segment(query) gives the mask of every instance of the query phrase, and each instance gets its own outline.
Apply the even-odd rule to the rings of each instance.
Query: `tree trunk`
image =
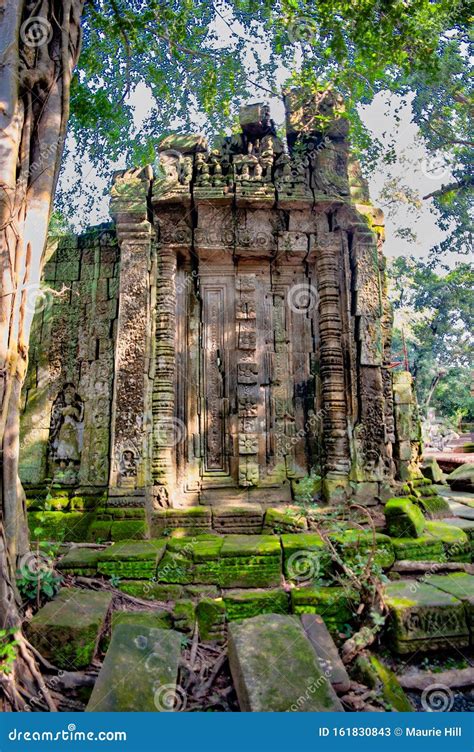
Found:
[[[0,453],[1,471],[0,494],[0,626],[19,624],[19,616],[15,601],[14,575],[19,557],[29,551],[24,497],[18,475],[19,425],[20,394],[27,367],[29,338],[36,296],[41,276],[47,232],[63,149],[69,110],[71,76],[79,54],[81,37],[80,23],[85,0],[5,0],[0,17],[0,103],[0,268],[1,282],[0,311]]]

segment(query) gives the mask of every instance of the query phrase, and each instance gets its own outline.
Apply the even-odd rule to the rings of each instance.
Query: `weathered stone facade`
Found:
[[[148,499],[150,509],[254,501],[267,505],[291,501],[300,483],[317,488],[321,476],[323,497],[332,500],[354,496],[367,503],[386,498],[395,478],[405,479],[419,438],[408,384],[399,383],[394,404],[390,363],[391,318],[384,279],[383,214],[372,207],[357,165],[350,159],[345,118],[340,100],[332,94],[304,103],[294,91],[287,96],[287,144],[278,139],[266,105],[251,105],[241,110],[242,134],[228,138],[211,151],[201,136],[170,136],[161,143],[158,169],[131,170],[117,175],[112,190],[111,213],[115,224],[61,241],[46,265],[45,282],[63,295],[51,298],[35,320],[23,414],[22,480],[33,488],[52,481],[82,490],[107,490],[110,506],[140,506]]]

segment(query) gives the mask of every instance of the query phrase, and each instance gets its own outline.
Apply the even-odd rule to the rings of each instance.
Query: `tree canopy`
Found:
[[[441,415],[451,418],[463,417],[474,421],[474,400],[471,395],[472,377],[472,333],[474,322],[474,274],[470,264],[460,264],[454,269],[445,274],[437,274],[428,263],[412,258],[399,257],[393,261],[390,267],[391,295],[395,313],[395,327],[393,344],[394,358],[398,360],[403,347],[402,335],[406,341],[410,369],[414,377],[418,399],[421,407],[425,407],[432,387],[436,383],[430,403]]]
[[[376,0],[325,0],[315,3],[301,0],[212,2],[195,0],[97,0],[86,4],[83,25],[83,49],[72,85],[70,129],[74,137],[75,157],[89,156],[98,170],[105,176],[120,156],[130,164],[152,163],[157,140],[172,126],[201,129],[211,136],[222,131],[235,114],[238,104],[259,92],[262,98],[281,97],[285,86],[303,86],[310,90],[333,85],[345,96],[352,129],[353,146],[368,171],[381,155],[381,147],[362,125],[357,105],[370,102],[378,92],[415,92],[414,117],[424,137],[428,150],[450,161],[453,176],[449,188],[434,197],[443,227],[450,229],[454,218],[458,223],[447,246],[465,251],[469,236],[470,181],[466,177],[469,142],[464,143],[470,115],[467,62],[469,7],[463,0],[419,0],[387,2]],[[137,131],[130,96],[139,85],[146,86],[150,99],[146,119]],[[383,156],[389,166],[392,156],[389,147]]]

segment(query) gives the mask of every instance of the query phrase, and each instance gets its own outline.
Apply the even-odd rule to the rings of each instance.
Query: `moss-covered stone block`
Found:
[[[167,700],[176,695],[175,691],[181,650],[181,635],[173,630],[150,628],[142,625],[130,624],[120,624],[113,631],[110,645],[86,710],[90,712],[157,712],[174,710]]]
[[[129,624],[148,627],[150,628],[169,629],[173,626],[172,614],[163,609],[158,609],[151,611],[113,611],[111,621],[111,628],[112,632],[119,624]]]
[[[292,611],[296,614],[313,613],[320,615],[324,620],[329,631],[334,634],[343,631],[345,627],[353,618],[353,614],[359,600],[356,592],[338,586],[322,587],[313,587],[294,588],[291,592]]]
[[[147,534],[147,528],[145,520],[125,519],[127,520],[117,520],[112,522],[111,529],[111,538],[113,541],[117,541],[137,539],[144,539]]]
[[[467,535],[462,529],[451,526],[438,521],[429,521],[426,526],[426,535],[442,543],[447,562],[448,561],[467,562],[471,562],[471,544]]]
[[[191,599],[181,599],[175,603],[175,604],[172,614],[174,628],[180,631],[188,633],[193,632],[196,618],[196,607],[194,603]]]
[[[454,596],[460,600],[465,604],[468,624],[471,632],[471,641],[474,641],[474,576],[464,572],[457,572],[446,575],[432,575],[429,580],[429,584],[441,590]]]
[[[387,643],[398,653],[404,654],[418,651],[440,650],[463,647],[469,645],[469,630],[467,624],[464,604],[457,598],[436,588],[432,585],[411,580],[399,580],[386,585],[384,589],[384,599],[389,611],[390,638]]]
[[[196,535],[208,532],[212,532],[212,514],[210,509],[204,506],[197,506],[185,508],[159,510],[152,512],[151,523],[151,536],[160,536],[166,533],[172,533],[173,530],[182,530],[185,535]]]
[[[425,520],[421,511],[406,497],[389,499],[384,508],[387,530],[390,536],[397,538],[417,538],[421,536],[425,528]]]
[[[281,536],[281,543],[283,552],[284,572],[285,577],[288,581],[297,583],[314,582],[328,574],[331,568],[331,558],[326,545],[320,536],[316,533],[303,533],[299,534],[285,534]]]
[[[106,616],[112,600],[112,595],[106,592],[63,588],[55,598],[42,607],[26,626],[26,632],[29,640],[45,658],[61,669],[76,670],[87,667],[92,661],[98,636],[104,624]]]
[[[263,532],[276,534],[287,533],[297,533],[306,531],[308,526],[306,518],[300,510],[290,509],[280,509],[268,508],[265,513]]]
[[[92,542],[99,543],[111,541],[111,527],[112,523],[111,520],[94,520],[87,531],[86,542]]]
[[[381,533],[374,533],[370,530],[350,529],[343,532],[330,536],[331,540],[335,545],[341,558],[347,566],[351,567],[357,570],[365,567],[370,557],[374,564],[383,569],[387,569],[391,567],[395,560],[395,554],[390,537]]]
[[[84,576],[94,576],[97,571],[97,567],[100,550],[91,548],[73,548],[57,563],[57,568],[65,574],[72,574]]]
[[[392,538],[392,544],[394,549],[396,560],[426,561],[441,562],[446,560],[446,557],[443,544],[440,540],[435,540],[432,536],[423,535],[422,537],[416,538]]]
[[[150,580],[124,580],[120,581],[117,587],[124,592],[135,597],[140,598],[145,600],[165,602],[178,600],[184,596],[184,588],[180,585],[176,585],[172,584],[168,585],[158,583],[152,579]]]
[[[204,598],[199,601],[195,611],[199,631],[200,639],[205,642],[209,641],[222,642],[225,638],[225,632],[226,610],[224,602],[222,598],[210,599],[212,598]]]
[[[396,674],[374,655],[359,656],[356,662],[356,672],[364,684],[370,688],[377,691],[377,694],[382,696],[384,700],[391,709],[400,712],[413,712],[414,709],[399,682]]]
[[[116,543],[102,551],[99,556],[97,566],[100,573],[108,576],[123,577],[127,579],[144,579],[149,580],[155,577],[158,564],[163,556],[167,544],[161,540],[145,540],[141,541],[125,540]]]
[[[231,621],[248,618],[267,613],[278,613],[285,614],[289,612],[289,594],[282,589],[237,589],[225,591],[223,596],[228,620]]]
[[[298,619],[293,616],[277,614],[263,614],[252,618],[233,622],[229,626],[229,662],[241,709],[245,712],[340,711],[342,707],[331,685],[323,675],[315,652],[306,636]]]
[[[448,502],[443,497],[436,495],[432,495],[426,496],[422,495],[417,499],[416,504],[424,514],[428,520],[434,520],[441,519],[450,514],[450,510]]]

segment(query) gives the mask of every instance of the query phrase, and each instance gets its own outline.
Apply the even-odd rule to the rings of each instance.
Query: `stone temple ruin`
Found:
[[[116,175],[111,194],[112,223],[60,241],[51,253],[44,272],[45,284],[53,289],[35,321],[23,410],[22,481],[34,491],[51,483],[76,488],[81,495],[106,493],[110,505],[157,509],[256,502],[266,506],[291,502],[301,487],[320,493],[327,500],[353,497],[370,504],[388,497],[395,478],[402,478],[417,450],[418,433],[409,385],[400,384],[395,406],[390,365],[390,311],[384,282],[383,214],[372,206],[357,164],[350,159],[343,105],[334,94],[304,102],[297,91],[286,96],[286,143],[277,137],[267,106],[258,103],[240,109],[241,132],[210,149],[203,137],[171,135],[161,142],[158,168],[129,170]]]
[[[369,617],[367,593],[375,581],[383,592],[383,616],[366,627],[375,637],[382,622],[384,644],[396,655],[473,646],[474,577],[463,568],[473,557],[474,525],[472,502],[455,503],[419,471],[420,431],[410,374],[390,370],[391,315],[385,286],[382,213],[372,207],[357,165],[350,157],[342,102],[332,93],[306,102],[298,91],[286,96],[286,143],[277,136],[267,106],[255,103],[240,110],[241,132],[210,149],[202,136],[170,135],[161,142],[157,167],[117,173],[111,192],[111,223],[51,244],[44,273],[45,289],[34,322],[22,410],[21,478],[26,492],[31,536],[40,551],[52,550],[62,589],[25,624],[29,640],[53,665],[70,672],[104,660],[86,709],[136,711],[203,708],[200,685],[194,698],[189,683],[182,686],[181,656],[194,661],[182,634],[207,644],[215,666],[217,644],[231,670],[220,710],[361,710],[360,698],[350,699],[351,677],[379,690],[379,709],[413,710],[394,673],[372,652],[347,671],[336,648]],[[174,706],[162,705],[159,692],[172,689]],[[195,664],[196,678],[208,668]]]

